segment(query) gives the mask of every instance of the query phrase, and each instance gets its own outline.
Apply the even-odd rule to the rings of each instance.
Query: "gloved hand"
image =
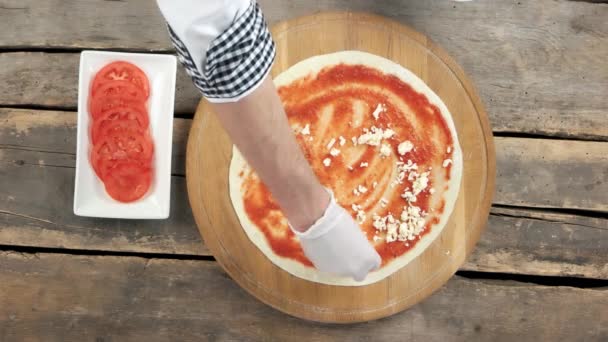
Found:
[[[364,235],[359,226],[353,219],[349,213],[337,203],[332,193],[330,203],[323,216],[318,220],[306,232],[300,232],[292,229],[299,239],[305,254],[318,270],[340,276],[351,277],[357,281],[362,281],[370,271],[377,269],[381,263],[381,258]]]

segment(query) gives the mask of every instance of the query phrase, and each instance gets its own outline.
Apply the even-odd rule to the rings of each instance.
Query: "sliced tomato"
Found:
[[[147,112],[145,102],[136,100],[135,101],[119,95],[117,96],[102,96],[96,97],[91,99],[89,103],[89,112],[91,116],[94,120],[100,116],[107,111],[111,109],[123,107],[133,107],[143,112]]]
[[[109,97],[121,97],[126,100],[140,102],[143,104],[147,99],[143,90],[138,87],[132,83],[127,81],[119,80],[113,80],[111,81],[105,82],[100,85],[97,90],[92,96],[92,100],[102,97],[106,98]]]
[[[145,109],[127,106],[120,107],[117,107],[107,110],[94,120],[91,130],[91,140],[95,145],[101,137],[108,134],[109,131],[118,128],[127,128],[138,131],[142,133],[146,132],[149,124],[148,116]]]
[[[150,160],[153,154],[154,146],[149,134],[140,132],[126,127],[116,127],[100,138],[97,144],[94,145],[93,152],[97,155],[96,158],[107,160],[115,160],[134,159],[142,161]]]
[[[138,67],[131,63],[123,61],[117,61],[109,64],[104,67],[96,74],[91,87],[91,92],[93,97],[103,84],[110,81],[120,80],[130,82],[142,90],[146,99],[149,97],[149,82],[145,73]]]
[[[144,196],[150,187],[152,176],[150,168],[146,168],[135,162],[127,161],[117,163],[104,181],[106,191],[114,199],[121,202],[132,202],[137,200]]]
[[[98,155],[94,153],[92,149],[89,156],[90,162],[90,163],[97,176],[102,180],[105,178],[99,163],[100,161],[99,155]]]

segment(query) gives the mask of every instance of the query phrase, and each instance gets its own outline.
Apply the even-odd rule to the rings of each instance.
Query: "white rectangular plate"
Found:
[[[176,71],[176,57],[169,55],[123,53],[95,51],[83,51],[80,60],[78,97],[78,115],[74,213],[79,216],[138,219],[168,219],[170,207],[171,161],[173,117]],[[150,96],[147,104],[150,121],[150,130],[155,146],[153,162],[154,170],[152,183],[149,192],[141,199],[132,203],[122,203],[113,199],[106,193],[103,183],[96,175],[89,161],[90,144],[89,133],[90,115],[88,109],[90,83],[98,71],[107,64],[120,60],[127,61],[136,65],[146,73],[150,83]]]

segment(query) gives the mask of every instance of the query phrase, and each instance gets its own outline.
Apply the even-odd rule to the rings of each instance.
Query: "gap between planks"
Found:
[[[454,275],[469,279],[488,283],[513,282],[524,284],[530,284],[546,286],[574,287],[575,288],[608,290],[608,279],[580,278],[576,277],[546,276],[493,272],[473,271],[459,270]],[[0,254],[17,254],[25,258],[37,258],[38,254],[72,255],[77,256],[104,257],[129,257],[146,259],[200,261],[211,262],[215,262],[215,258],[211,255],[197,255],[175,254],[152,253],[140,252],[128,252],[93,250],[20,246],[14,246],[0,245]]]

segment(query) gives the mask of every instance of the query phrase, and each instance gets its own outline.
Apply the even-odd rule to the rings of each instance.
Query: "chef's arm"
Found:
[[[298,145],[290,127],[279,97],[269,74],[275,55],[275,46],[260,9],[255,0],[156,0],[168,24],[168,31],[180,61],[193,80],[194,84],[212,105],[219,119],[242,154],[271,192],[286,216],[306,255],[317,269],[337,275],[351,277],[360,281],[381,263],[380,257],[349,213],[338,204],[332,193],[321,186]]]
[[[236,102],[230,103],[217,103],[213,105],[219,119],[234,143],[271,192],[291,224],[296,230],[303,231],[309,228],[316,220],[322,216],[329,203],[329,195],[318,181],[297,143],[290,126],[271,77],[267,76],[251,94]]]
[[[274,43],[268,31],[259,6],[252,0],[158,0],[159,6],[168,24],[170,37],[176,49],[180,61],[192,78],[195,85],[213,106],[218,117],[234,143],[271,192],[294,229],[304,231],[323,215],[329,201],[329,196],[317,179],[299,147],[288,124],[286,116],[269,73],[275,54]]]

